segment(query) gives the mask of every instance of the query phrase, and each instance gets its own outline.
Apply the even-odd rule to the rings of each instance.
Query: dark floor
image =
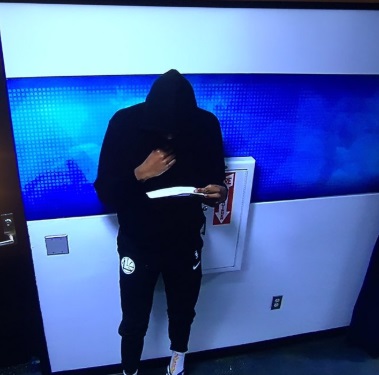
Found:
[[[351,346],[347,343],[344,332],[325,337],[311,336],[299,339],[280,341],[272,343],[246,346],[231,350],[214,351],[187,356],[186,375],[379,375],[379,359],[373,359],[361,349]],[[39,375],[38,364],[29,363],[22,365],[0,369],[0,375]],[[148,361],[143,363],[138,375],[165,375],[165,361]],[[110,374],[109,371],[104,370],[104,375]],[[81,375],[92,371],[81,371]]]

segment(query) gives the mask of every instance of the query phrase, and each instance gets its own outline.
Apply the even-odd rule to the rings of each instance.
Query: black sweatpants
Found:
[[[198,298],[202,276],[201,263],[201,253],[202,241],[199,234],[195,241],[181,241],[180,245],[176,243],[165,244],[158,241],[150,246],[138,246],[129,239],[124,236],[118,238],[118,249],[120,257],[120,287],[122,311],[123,315],[119,330],[121,337],[121,355],[124,372],[134,373],[138,368],[143,348],[144,338],[147,331],[153,300],[153,296],[158,277],[162,274],[166,292],[169,332],[169,338],[171,342],[170,349],[180,352],[187,352],[191,325],[195,316],[195,308]]]

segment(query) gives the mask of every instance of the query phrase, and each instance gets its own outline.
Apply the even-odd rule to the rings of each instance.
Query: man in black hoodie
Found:
[[[162,274],[167,299],[169,324],[169,337],[171,342],[172,358],[167,370],[167,375],[184,375],[184,354],[187,350],[191,325],[195,315],[195,307],[199,294],[201,278],[201,251],[203,243],[200,232],[205,220],[201,204],[213,206],[226,200],[227,191],[224,183],[225,171],[222,140],[219,122],[213,114],[197,107],[194,91],[188,80],[175,70],[170,70],[155,81],[145,102],[118,111],[111,119],[103,142],[95,187],[101,201],[116,210],[119,222],[118,249],[120,260],[120,290],[123,317],[119,329],[121,337],[121,351],[124,374],[137,374],[152,305],[154,289],[159,275]],[[177,186],[193,186],[200,195],[193,195],[150,199],[146,193],[154,190]]]

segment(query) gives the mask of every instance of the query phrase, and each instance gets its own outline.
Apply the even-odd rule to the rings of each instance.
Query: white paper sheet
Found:
[[[202,193],[196,193],[195,191],[196,187],[184,186],[178,186],[176,187],[166,188],[152,191],[145,193],[149,196],[148,197],[153,199],[156,198],[166,197],[173,196],[178,196],[199,195],[205,195]]]

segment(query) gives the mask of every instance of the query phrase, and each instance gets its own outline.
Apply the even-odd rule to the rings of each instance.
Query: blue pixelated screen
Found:
[[[379,192],[379,76],[353,75],[233,74],[194,74],[187,76],[194,88],[199,106],[212,112],[220,119],[226,156],[252,156],[257,160],[251,202],[260,202]],[[101,145],[109,120],[117,110],[143,101],[157,75],[133,75],[126,76],[53,77],[35,78],[15,78],[7,80],[22,190],[27,219],[33,220],[101,214],[107,212],[98,200],[93,187]]]

